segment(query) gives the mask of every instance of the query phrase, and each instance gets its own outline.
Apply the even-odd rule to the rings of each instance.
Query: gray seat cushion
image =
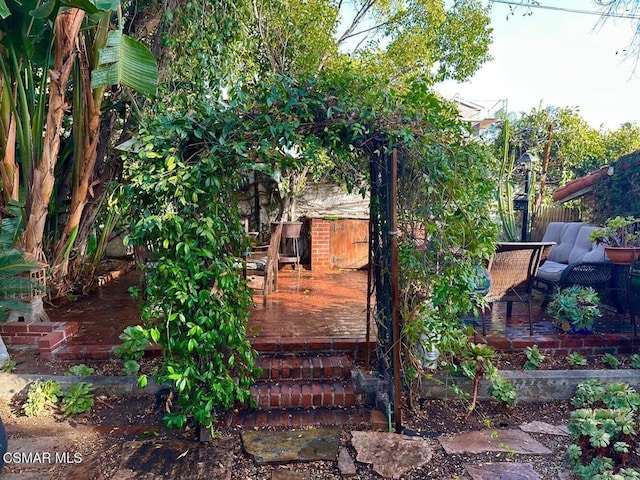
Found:
[[[545,280],[549,282],[555,283],[559,282],[562,273],[568,265],[563,263],[555,262],[548,259],[545,263],[540,266],[537,272],[536,277]]]
[[[543,237],[541,242],[554,242],[558,245],[560,243],[562,228],[567,224],[564,222],[550,222],[547,226]]]
[[[574,247],[571,251],[568,258],[568,263],[587,262],[602,262],[606,260],[604,248],[602,245],[598,245],[590,241],[590,234],[594,231],[598,229],[598,227],[584,225],[580,228],[576,237]]]
[[[585,224],[582,222],[570,222],[564,224],[561,230],[560,240],[552,249],[549,255],[548,260],[560,263],[569,264],[569,256],[575,244],[575,241],[580,229]]]

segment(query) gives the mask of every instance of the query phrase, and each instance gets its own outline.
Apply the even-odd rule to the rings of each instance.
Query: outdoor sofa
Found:
[[[572,285],[590,286],[596,289],[604,289],[609,285],[613,270],[613,265],[607,257],[603,246],[590,241],[590,234],[599,227],[587,225],[582,222],[552,222],[547,226],[542,242],[556,242],[541,264],[534,277],[533,287],[545,294],[547,301],[555,292]]]

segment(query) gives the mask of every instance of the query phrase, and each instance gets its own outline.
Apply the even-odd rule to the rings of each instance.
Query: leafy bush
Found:
[[[34,417],[50,413],[52,408],[58,403],[59,398],[62,394],[61,390],[57,382],[50,380],[43,382],[37,378],[29,387],[26,400],[22,407],[24,414],[29,417]]]
[[[10,359],[0,364],[0,371],[6,373],[11,373],[15,370],[17,363],[13,360]]]
[[[82,364],[78,365],[74,365],[69,368],[65,375],[70,376],[89,376],[95,374],[95,369]]]
[[[532,370],[540,368],[545,357],[539,350],[538,345],[534,345],[530,347],[526,347],[524,353],[527,360],[525,361],[524,368],[526,370]]]
[[[610,353],[606,353],[602,355],[601,360],[604,364],[613,369],[618,369],[621,365],[621,361],[614,355]]]
[[[503,377],[499,376],[492,380],[488,388],[488,393],[500,403],[505,404],[511,407],[515,406],[517,402],[517,394],[513,383]]]
[[[626,479],[637,478],[638,471],[627,467],[630,453],[636,450],[638,430],[638,409],[640,405],[640,395],[626,383],[609,384],[603,387],[597,378],[580,384],[572,400],[572,405],[585,407],[571,412],[569,430],[573,442],[566,451],[568,459],[578,477],[585,480],[622,478]]]
[[[591,287],[586,287],[578,285],[574,285],[566,288],[557,293],[547,307],[547,311],[555,320],[556,325],[565,332],[577,332],[586,331],[591,332],[596,318],[603,316],[599,309],[599,298],[597,292]]]
[[[85,412],[91,409],[94,405],[93,392],[95,388],[92,384],[85,382],[79,382],[65,392],[61,404],[61,410],[65,415],[72,416]]]
[[[566,359],[569,366],[574,367],[579,367],[586,366],[587,362],[586,358],[579,353],[577,352],[573,352],[567,356]]]

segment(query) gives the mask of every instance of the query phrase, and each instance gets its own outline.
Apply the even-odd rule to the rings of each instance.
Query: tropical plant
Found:
[[[499,179],[497,194],[498,206],[498,212],[500,216],[504,234],[508,241],[513,241],[517,240],[517,233],[515,223],[515,217],[513,201],[514,196],[512,180],[511,179],[514,166],[515,155],[515,151],[509,149],[508,137],[509,133],[509,123],[506,118],[503,125],[503,134],[505,138],[503,145],[502,160],[500,164]]]
[[[48,252],[57,281],[66,277],[69,255],[79,232],[82,214],[90,196],[95,193],[95,174],[103,104],[108,86],[119,84],[147,94],[154,91],[157,75],[153,58],[145,46],[123,33],[122,9],[119,2],[70,2],[64,3],[8,0],[0,25],[3,47],[0,56],[2,107],[0,114],[1,146],[3,156],[2,189],[4,204],[19,200],[19,192],[23,192],[25,229],[21,244],[26,251],[34,255],[43,249],[45,230],[51,227],[52,249]],[[65,224],[58,225],[58,218],[49,218],[50,201],[68,197],[70,201]],[[67,141],[75,143],[76,148],[62,149]],[[71,134],[69,127],[69,118],[73,125]],[[117,20],[112,23],[112,14]]]
[[[636,247],[640,246],[640,218],[629,216],[627,217],[617,216],[607,220],[602,228],[593,231],[590,235],[590,241],[614,247]]]
[[[555,294],[553,299],[547,307],[547,311],[555,320],[555,324],[564,332],[591,332],[596,318],[603,316],[599,309],[599,298],[597,292],[591,287],[587,287],[576,285],[570,287],[566,288]]]

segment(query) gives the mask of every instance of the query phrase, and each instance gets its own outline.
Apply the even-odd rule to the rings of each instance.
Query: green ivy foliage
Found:
[[[183,112],[167,112],[139,130],[140,150],[129,157],[128,174],[133,215],[130,242],[151,251],[146,277],[144,317],[148,322],[148,338],[164,347],[164,361],[157,375],[159,381],[174,385],[181,410],[168,415],[169,424],[182,427],[190,416],[208,428],[217,412],[249,400],[249,386],[255,371],[255,355],[245,335],[251,296],[238,264],[247,246],[236,197],[246,175],[254,169],[294,169],[313,166],[330,158],[337,172],[359,172],[360,179],[366,179],[368,146],[373,139],[383,138],[387,149],[397,148],[401,158],[401,217],[403,224],[420,224],[426,235],[423,243],[402,243],[403,288],[409,309],[402,315],[408,320],[427,303],[433,308],[437,328],[446,333],[440,341],[450,352],[462,349],[464,333],[457,319],[475,305],[473,298],[475,267],[491,254],[497,226],[489,219],[489,206],[495,183],[492,174],[493,159],[482,145],[470,139],[453,106],[431,93],[426,83],[416,81],[404,92],[368,88],[376,81],[347,69],[303,81],[277,75],[233,91],[227,104],[201,101]]]
[[[217,118],[212,110],[205,109],[192,115],[167,115],[141,129],[142,148],[127,165],[134,222],[131,227],[130,243],[151,249],[147,270],[143,319],[147,321],[149,337],[163,347],[163,362],[157,374],[158,381],[175,386],[180,410],[167,415],[168,425],[182,427],[190,416],[209,429],[216,412],[249,399],[249,386],[255,372],[255,354],[245,335],[251,296],[237,263],[248,246],[234,197],[247,163],[241,142],[229,143],[233,148],[225,148],[223,138],[233,133],[225,129],[224,118]]]
[[[640,175],[640,152],[636,151],[619,159],[615,164],[613,176],[605,176],[596,181],[593,188],[592,217],[597,224],[603,224],[607,219],[619,216],[636,216],[640,210]]]

